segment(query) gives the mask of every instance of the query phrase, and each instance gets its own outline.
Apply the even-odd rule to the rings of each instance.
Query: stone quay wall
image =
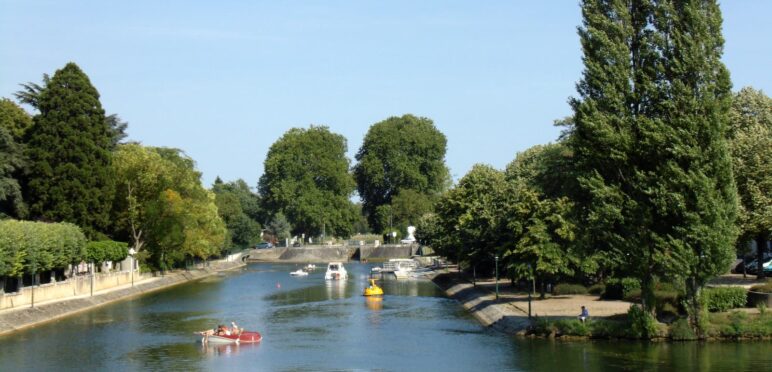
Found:
[[[38,305],[38,287],[35,288],[35,307],[29,307],[11,309],[0,311],[0,335],[12,332],[64,317],[100,306],[132,297],[164,289],[176,285],[185,283],[207,277],[221,271],[230,270],[247,265],[239,257],[210,262],[208,266],[187,271],[175,271],[169,272],[164,275],[157,274],[154,276],[150,274],[143,276],[140,282],[135,275],[134,287],[129,282],[120,286],[104,289],[99,293],[95,292],[93,296],[90,295],[90,288],[85,295],[75,296],[71,295],[67,298]],[[106,278],[105,283],[110,281]]]

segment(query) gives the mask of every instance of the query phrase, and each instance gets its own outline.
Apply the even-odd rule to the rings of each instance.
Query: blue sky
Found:
[[[447,163],[455,179],[462,177],[475,163],[487,163],[502,169],[520,150],[555,140],[560,131],[551,122],[571,114],[566,100],[573,95],[582,70],[580,49],[576,28],[581,22],[578,1],[217,1],[0,1],[0,96],[10,98],[23,82],[39,82],[43,73],[51,73],[73,60],[88,74],[100,93],[106,113],[116,113],[129,123],[129,138],[147,145],[181,148],[196,161],[208,187],[217,175],[227,181],[242,178],[255,187],[269,146],[290,128],[324,124],[347,138],[351,162],[369,126],[388,117],[410,113],[431,118],[448,139]],[[772,0],[736,0],[723,2],[725,49],[724,60],[731,72],[735,90],[747,85],[772,92]]]

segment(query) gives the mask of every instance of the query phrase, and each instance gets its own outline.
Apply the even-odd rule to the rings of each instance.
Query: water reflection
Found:
[[[208,357],[231,357],[235,356],[240,352],[253,351],[259,347],[260,343],[252,343],[238,344],[234,343],[228,344],[211,344],[203,343],[201,346],[201,353]]]
[[[374,296],[363,296],[365,297],[365,301],[366,307],[370,310],[375,311],[379,311],[383,309],[383,299],[382,297]]]

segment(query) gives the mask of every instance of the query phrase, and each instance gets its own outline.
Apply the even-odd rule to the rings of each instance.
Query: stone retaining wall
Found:
[[[526,329],[530,323],[526,314],[519,314],[520,311],[512,309],[511,305],[496,302],[494,295],[484,289],[476,287],[472,284],[462,280],[456,275],[452,273],[442,273],[433,277],[432,281],[445,291],[446,294],[457,301],[467,310],[485,327],[491,327],[505,333],[513,335]]]
[[[135,283],[135,285],[110,291],[92,296],[84,296],[41,305],[33,308],[26,308],[6,311],[0,314],[0,335],[57,319],[117,301],[167,288],[176,285],[203,278],[220,271],[233,269],[245,265],[242,261],[224,262],[213,262],[206,268],[187,271],[171,272],[159,277],[143,282]]]

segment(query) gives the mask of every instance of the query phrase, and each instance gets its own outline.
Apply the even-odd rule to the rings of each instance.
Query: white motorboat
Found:
[[[411,272],[417,268],[418,264],[415,260],[411,259],[391,259],[383,263],[383,267],[381,271],[386,272],[393,272],[400,271]]]
[[[309,275],[308,272],[307,272],[302,269],[301,269],[291,272],[290,273],[291,276],[305,276]]]
[[[314,264],[308,264],[307,266],[303,268],[303,270],[308,272],[313,271],[316,269],[316,265]]]
[[[343,280],[347,279],[347,271],[343,266],[342,262],[330,262],[328,265],[327,270],[325,274],[325,280]]]

